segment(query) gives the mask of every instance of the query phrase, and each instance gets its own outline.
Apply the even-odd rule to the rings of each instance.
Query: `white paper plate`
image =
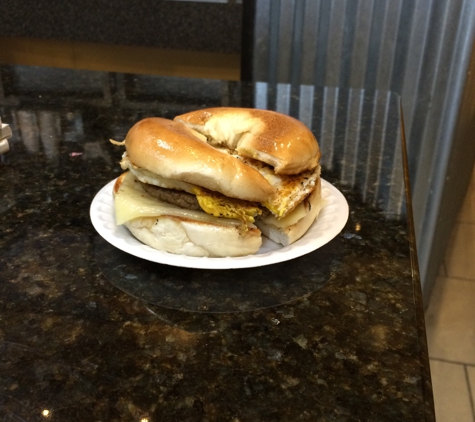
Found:
[[[140,242],[123,226],[116,226],[115,219],[112,191],[115,180],[111,181],[101,189],[93,199],[90,210],[90,215],[93,226],[104,239],[117,248],[130,254],[153,262],[182,267],[206,269],[231,269],[255,267],[273,264],[289,260],[309,253],[319,248],[327,243],[340,233],[347,221],[349,213],[348,204],[341,192],[328,182],[322,179],[322,195],[326,202],[317,220],[301,239],[289,246],[284,247],[264,237],[262,246],[256,254],[242,257],[211,258],[205,257],[191,257],[183,255],[178,255],[156,250]]]

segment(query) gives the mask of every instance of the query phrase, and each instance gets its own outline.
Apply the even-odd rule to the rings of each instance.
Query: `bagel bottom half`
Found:
[[[143,243],[155,249],[161,250],[176,254],[199,257],[224,257],[243,256],[256,253],[262,245],[261,232],[255,228],[250,228],[243,233],[236,226],[216,225],[205,222],[190,220],[178,217],[164,215],[157,217],[145,217],[132,220],[124,224],[133,235]]]
[[[239,221],[220,218],[209,215],[202,211],[188,210],[161,201],[148,194],[130,171],[121,175],[116,181],[112,192],[114,203],[116,224],[123,225],[141,242],[155,249],[177,254],[199,257],[224,257],[243,256],[256,253],[262,245],[262,239],[260,230],[250,223],[246,225]]]
[[[279,220],[269,212],[256,219],[254,224],[248,223],[244,225],[238,220],[215,217],[201,211],[184,209],[164,202],[149,195],[131,172],[126,172],[119,177],[114,185],[113,193],[116,223],[124,226],[141,242],[155,249],[177,254],[199,257],[232,257],[243,256],[257,253],[262,245],[262,234],[275,242],[286,246],[296,241],[305,234],[317,217],[324,204],[321,194],[321,179],[318,178],[315,188],[297,207],[291,214]]]

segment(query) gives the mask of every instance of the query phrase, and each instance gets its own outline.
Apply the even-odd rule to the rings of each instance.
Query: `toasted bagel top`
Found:
[[[167,178],[179,180],[219,192],[227,196],[251,201],[264,202],[273,194],[274,190],[267,180],[256,170],[245,164],[238,158],[210,145],[191,129],[181,123],[163,118],[154,117],[138,121],[129,131],[125,140],[125,145],[130,161],[137,166]]]
[[[314,169],[318,164],[321,155],[318,143],[312,132],[299,120],[277,112],[266,110],[231,107],[217,107],[197,110],[175,117],[175,121],[181,122],[209,138],[208,141],[228,148],[237,151],[241,156],[256,159],[272,166],[276,174],[298,174],[306,170]]]

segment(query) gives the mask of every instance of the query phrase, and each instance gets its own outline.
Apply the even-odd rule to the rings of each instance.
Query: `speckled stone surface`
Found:
[[[387,113],[379,117],[378,93],[366,93],[362,101],[360,134],[373,133],[379,136],[361,136],[356,153],[348,154],[354,142],[337,122],[353,114],[346,91],[338,93],[333,131],[328,130],[327,88],[313,90],[312,116],[303,113],[302,90],[290,91],[289,113],[299,109],[302,117],[311,118],[325,155],[324,178],[340,189],[350,205],[350,219],[340,235],[323,247],[294,261],[258,269],[214,271],[188,269],[144,262],[115,249],[96,234],[89,217],[89,208],[96,191],[119,174],[120,149],[108,143],[109,138],[121,139],[134,121],[152,114],[168,117],[193,108],[210,105],[261,105],[263,87],[268,108],[282,108],[278,88],[205,80],[192,80],[21,67],[1,67],[0,115],[12,128],[11,151],[0,158],[0,419],[5,420],[40,421],[349,421],[434,421],[433,405],[417,268],[411,264],[411,245],[405,210],[403,186],[403,167],[396,154],[384,152],[393,139],[398,152],[400,131],[397,97],[388,94]],[[193,296],[181,302],[178,296],[187,289],[187,282],[209,287],[210,294],[227,296],[217,283],[224,278],[229,282],[274,285],[266,303],[265,289],[250,289],[260,305],[249,304],[244,313],[218,308],[192,312]],[[149,295],[167,282],[173,301],[160,302],[164,295]],[[366,170],[347,176],[350,155]]]
[[[241,49],[241,28],[242,4],[230,3],[208,3],[188,1],[166,1],[144,0],[132,2],[125,0],[87,0],[67,2],[54,2],[46,0],[5,0],[0,3],[0,35],[6,36],[112,44],[143,46],[185,50],[230,53],[239,53]]]

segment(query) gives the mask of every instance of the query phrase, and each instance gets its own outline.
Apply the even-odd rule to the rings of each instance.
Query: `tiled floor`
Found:
[[[475,170],[474,168],[471,184],[454,230],[444,263],[432,295],[426,316],[427,333],[437,422],[475,422]]]

